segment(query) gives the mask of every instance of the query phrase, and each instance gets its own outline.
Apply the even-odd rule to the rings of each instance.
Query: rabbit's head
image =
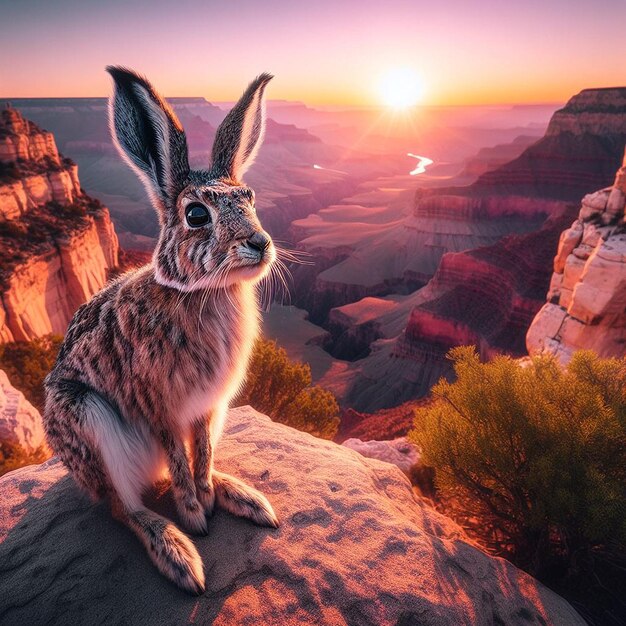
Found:
[[[108,67],[108,71],[114,79],[115,88],[109,107],[111,132],[121,155],[142,179],[159,217],[161,231],[154,255],[155,275],[159,283],[184,291],[211,288],[225,288],[242,281],[256,282],[265,276],[275,259],[276,253],[271,239],[261,226],[255,210],[254,192],[241,181],[241,177],[252,163],[263,137],[265,123],[264,90],[272,75],[262,74],[252,82],[218,128],[214,141],[210,169],[190,170],[185,133],[175,113],[147,80],[133,72],[121,67]]]

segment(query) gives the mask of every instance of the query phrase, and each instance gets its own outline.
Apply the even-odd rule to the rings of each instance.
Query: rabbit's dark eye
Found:
[[[188,205],[185,211],[186,218],[188,225],[192,228],[197,228],[205,225],[210,222],[210,214],[208,209],[203,204],[195,202]]]

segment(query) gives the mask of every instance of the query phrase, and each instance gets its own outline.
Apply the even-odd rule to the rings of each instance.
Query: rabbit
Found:
[[[142,501],[143,491],[169,473],[176,509],[185,529],[197,535],[207,534],[207,520],[215,505],[264,527],[278,527],[278,520],[268,500],[257,490],[213,468],[214,453],[224,425],[228,405],[241,386],[259,326],[258,286],[276,259],[275,245],[255,214],[255,193],[240,180],[255,158],[265,131],[264,91],[272,76],[264,72],[251,83],[216,131],[210,169],[190,170],[185,132],[172,109],[145,78],[124,67],[109,66],[115,89],[109,103],[110,129],[118,151],[143,182],[160,220],[160,235],[150,264],[117,277],[78,310],[71,321],[54,367],[45,380],[46,398],[44,424],[49,445],[65,464],[80,487],[96,500],[109,498],[113,516],[127,525],[142,541],[159,572],[183,589],[200,595],[206,587],[203,565],[194,544],[175,524],[145,507]]]

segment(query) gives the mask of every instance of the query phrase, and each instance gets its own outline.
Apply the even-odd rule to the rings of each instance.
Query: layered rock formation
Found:
[[[12,103],[34,121],[53,130],[61,149],[79,164],[84,189],[102,199],[109,207],[124,246],[148,250],[153,247],[158,231],[158,221],[139,180],[119,157],[111,141],[108,126],[106,98],[64,98],[60,99],[16,99]],[[265,227],[277,238],[286,239],[290,222],[318,210],[354,191],[355,183],[342,174],[328,170],[314,170],[313,163],[335,161],[345,152],[324,144],[314,135],[291,124],[280,124],[268,118],[264,145],[255,164],[246,179],[257,191],[257,205]],[[170,102],[186,131],[192,165],[205,168],[209,163],[210,148],[218,125],[226,114],[226,110],[211,104],[203,98],[170,98]],[[384,162],[377,162],[375,167],[384,171]]]
[[[45,437],[40,414],[25,398],[23,394],[12,386],[5,372],[0,369],[0,440],[17,444],[29,454],[45,444]]]
[[[165,581],[150,563],[145,551],[130,531],[111,518],[107,506],[90,504],[56,460],[14,471],[0,480],[0,622],[9,624],[84,623],[210,623],[216,626],[254,624],[273,626],[288,624],[387,626],[422,624],[547,624],[577,626],[585,623],[567,602],[506,561],[489,556],[470,543],[460,528],[415,496],[406,477],[393,465],[365,458],[355,452],[272,422],[249,408],[231,410],[223,440],[217,450],[217,467],[253,483],[269,497],[282,523],[278,530],[261,529],[218,510],[205,537],[193,538],[207,571],[207,590],[201,597],[191,597]],[[155,506],[170,515],[171,503],[167,493],[156,500]]]
[[[613,186],[585,196],[577,218],[569,228],[563,231],[554,261],[554,270],[546,303],[534,319],[526,336],[529,354],[547,352],[555,355],[565,364],[577,349],[590,349],[604,357],[622,357],[626,352],[626,158],[617,174]]]
[[[293,227],[300,240],[299,244],[318,260],[318,275],[304,279],[297,273],[298,305],[308,310],[313,322],[327,326],[336,337],[334,325],[339,321],[328,318],[330,309],[370,296],[382,296],[394,293],[408,293],[424,285],[435,273],[444,254],[492,244],[508,233],[515,232],[522,233],[537,228],[547,216],[562,210],[563,203],[516,197],[503,198],[493,197],[482,198],[430,193],[399,188],[395,189],[378,189],[344,200],[348,204],[331,206],[302,220],[294,221]],[[340,348],[333,353],[344,359],[346,351]]]
[[[50,333],[63,333],[75,310],[105,284],[108,270],[118,266],[118,240],[107,209],[82,191],[75,164],[59,155],[52,135],[25,119],[14,109],[6,108],[0,112],[0,252],[3,258],[0,273],[0,342],[30,339]]]
[[[572,97],[565,106],[553,115],[545,135],[542,139],[528,148],[516,159],[490,172],[483,174],[473,186],[473,192],[527,195],[576,200],[589,191],[609,185],[621,161],[626,135],[626,87],[587,89]]]
[[[350,344],[371,351],[367,357],[354,362],[333,383],[328,376],[317,382],[322,385],[331,386],[343,405],[371,412],[425,396],[441,376],[450,376],[453,370],[446,354],[456,345],[475,345],[485,359],[499,352],[519,356],[525,354],[524,339],[529,326],[542,305],[550,281],[549,268],[559,234],[573,217],[572,208],[552,218],[538,231],[524,235],[510,235],[494,245],[456,253],[445,254],[437,271],[427,286],[407,296],[390,296],[384,299],[370,298],[333,310],[328,318],[336,322],[335,346]],[[379,338],[367,346],[367,340],[373,335]]]

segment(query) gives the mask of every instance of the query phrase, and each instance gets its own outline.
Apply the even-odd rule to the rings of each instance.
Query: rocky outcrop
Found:
[[[363,441],[357,438],[351,438],[344,441],[342,445],[355,451],[365,457],[379,460],[396,466],[407,475],[412,467],[420,461],[420,455],[417,446],[408,441],[406,437],[401,437],[395,439],[382,441],[374,440]]]
[[[45,444],[45,437],[40,414],[25,398],[23,394],[12,386],[5,372],[0,369],[0,441],[6,441],[18,445],[29,454]]]
[[[76,164],[59,155],[52,135],[40,129],[13,109],[7,108],[0,112],[0,140],[4,142],[0,167],[0,250],[3,260],[0,270],[0,342],[28,340],[50,333],[63,334],[75,310],[105,284],[109,270],[117,267],[119,247],[117,237],[107,209],[81,190]]]
[[[77,174],[77,166],[66,162],[64,169],[53,167],[39,173],[26,174],[17,180],[8,182],[0,186],[0,217],[6,220],[18,219],[31,209],[53,202],[64,204],[72,204],[81,194],[80,185]]]
[[[0,163],[14,163],[19,160],[35,162],[49,161],[60,166],[60,159],[52,133],[42,130],[32,123],[25,119],[14,109],[6,107],[0,112]]]
[[[193,538],[207,570],[207,591],[200,597],[189,597],[159,576],[135,537],[111,517],[106,506],[90,504],[56,460],[12,472],[0,479],[0,620],[6,624],[164,623],[209,623],[215,626],[254,624],[277,625],[294,624],[382,626],[422,624],[541,624],[583,626],[584,622],[568,603],[505,560],[491,557],[472,545],[459,527],[415,496],[406,477],[393,465],[366,458],[353,451],[275,423],[246,407],[230,411],[225,435],[217,450],[217,468],[243,478],[264,491],[282,521],[279,530],[262,529],[219,510],[210,522],[208,537]],[[153,506],[171,515],[169,493],[159,496]]]
[[[546,303],[536,316],[528,331],[527,346],[530,354],[546,352],[556,355],[565,364],[577,349],[590,349],[604,357],[622,357],[626,352],[626,158],[617,174],[613,186],[585,196],[577,218],[569,228],[562,232],[554,262],[554,269]]]

